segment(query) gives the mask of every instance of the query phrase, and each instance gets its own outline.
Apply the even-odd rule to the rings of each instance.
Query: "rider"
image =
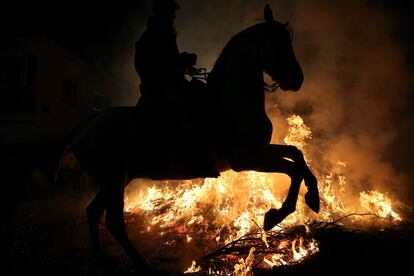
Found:
[[[136,43],[135,60],[135,67],[137,72],[141,79],[141,97],[137,105],[139,109],[145,113],[145,117],[150,119],[152,128],[165,130],[176,131],[182,127],[185,114],[189,104],[189,95],[190,85],[184,75],[187,74],[192,75],[195,71],[194,65],[197,59],[197,55],[184,52],[180,54],[176,42],[176,32],[174,26],[175,12],[181,7],[173,0],[154,0],[152,9],[153,14],[148,20],[147,29]]]

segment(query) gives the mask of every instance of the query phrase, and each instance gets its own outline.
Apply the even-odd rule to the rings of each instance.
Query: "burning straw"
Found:
[[[347,162],[338,160],[329,172],[318,170],[307,155],[307,161],[318,177],[321,200],[321,211],[319,215],[315,215],[306,208],[303,198],[300,194],[296,212],[290,215],[270,232],[264,233],[261,228],[265,212],[271,208],[280,208],[289,179],[284,176],[249,171],[240,173],[229,171],[225,172],[217,179],[198,179],[190,181],[165,181],[135,180],[127,187],[125,212],[137,217],[143,223],[135,226],[137,231],[146,232],[159,242],[157,246],[171,250],[157,249],[159,255],[153,258],[167,258],[161,254],[172,254],[175,258],[182,259],[191,254],[192,264],[185,261],[181,262],[181,266],[187,263],[186,268],[174,268],[185,272],[214,275],[252,275],[255,269],[271,269],[275,267],[294,265],[305,260],[319,251],[318,243],[311,233],[318,227],[335,224],[347,227],[366,227],[374,225],[382,227],[396,224],[402,220],[401,216],[396,212],[391,198],[377,190],[359,191],[358,201],[349,200],[350,191],[355,192],[348,184],[346,174]],[[288,130],[283,142],[296,146],[306,154],[307,150],[306,146],[313,134],[300,116],[292,115],[287,118]]]

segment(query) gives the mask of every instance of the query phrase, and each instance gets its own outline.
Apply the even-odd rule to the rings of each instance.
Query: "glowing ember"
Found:
[[[296,264],[301,262],[310,256],[316,254],[319,250],[316,240],[312,239],[306,242],[303,237],[299,237],[292,240],[283,240],[278,247],[279,251],[285,254],[280,253],[270,254],[263,258],[262,267],[272,269],[273,267],[286,266]]]
[[[199,265],[198,267],[195,261],[192,261],[192,265],[184,272],[184,274],[191,273],[195,273],[201,271],[201,267]]]
[[[175,244],[181,240],[183,245],[190,247],[194,259],[200,258],[209,253],[239,240],[249,243],[250,252],[243,252],[245,258],[225,253],[226,262],[232,263],[231,268],[219,273],[237,275],[252,275],[253,262],[263,269],[295,264],[318,252],[318,244],[312,237],[308,226],[302,234],[281,239],[272,237],[274,232],[264,233],[261,228],[265,212],[272,208],[280,208],[285,197],[289,181],[285,176],[250,171],[238,173],[231,171],[226,171],[217,179],[210,178],[187,181],[155,181],[136,179],[129,184],[126,193],[125,211],[138,217],[142,224],[140,231],[150,233],[154,239],[158,239],[167,245]],[[401,217],[392,208],[391,200],[379,191],[361,191],[359,200],[348,201],[354,191],[348,186],[346,174],[347,164],[343,161],[337,161],[335,165],[330,167],[327,171],[314,171],[318,178],[321,201],[321,211],[317,216],[309,212],[304,203],[303,196],[299,196],[297,211],[286,218],[275,230],[281,233],[290,228],[308,223],[312,220],[331,222],[349,214],[365,212],[393,221],[401,221]],[[297,114],[287,118],[289,128],[284,139],[286,144],[294,145],[306,153],[307,142],[312,136],[311,130]],[[209,271],[217,274],[217,268],[198,266],[194,260],[185,273],[192,273],[201,271]],[[359,221],[368,221],[373,218],[359,217]],[[307,155],[307,162],[312,168],[312,161]],[[262,252],[266,253],[255,254],[255,250]]]
[[[272,255],[271,256],[269,260],[266,256],[263,260],[269,267],[270,268],[286,265],[289,263],[283,260],[283,255],[281,254],[274,254]]]

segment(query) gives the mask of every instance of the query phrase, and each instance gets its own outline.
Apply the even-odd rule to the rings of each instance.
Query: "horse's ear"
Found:
[[[273,12],[272,11],[269,4],[267,4],[264,9],[264,17],[266,22],[269,23],[274,22]]]

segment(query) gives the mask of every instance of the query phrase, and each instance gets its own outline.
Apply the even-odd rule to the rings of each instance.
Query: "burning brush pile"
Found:
[[[303,151],[309,165],[318,178],[321,201],[321,212],[316,215],[305,205],[303,196],[305,192],[301,190],[296,211],[269,232],[263,232],[262,227],[264,215],[270,208],[280,208],[285,197],[290,182],[287,176],[277,174],[261,173],[250,171],[239,173],[228,171],[224,173],[217,179],[199,179],[188,181],[154,181],[137,179],[130,183],[126,192],[126,204],[127,222],[135,233],[139,234],[153,262],[160,262],[167,269],[203,275],[253,275],[253,270],[269,270],[277,267],[290,266],[301,263],[319,252],[319,245],[313,233],[318,227],[335,224],[354,229],[382,228],[398,224],[403,219],[397,211],[400,203],[391,199],[387,193],[379,190],[365,190],[357,191],[349,185],[346,174],[347,162],[338,159],[327,171],[320,170],[307,155],[307,143],[312,137],[311,131],[300,116],[292,115],[287,117],[287,130],[284,143],[296,146]]]

